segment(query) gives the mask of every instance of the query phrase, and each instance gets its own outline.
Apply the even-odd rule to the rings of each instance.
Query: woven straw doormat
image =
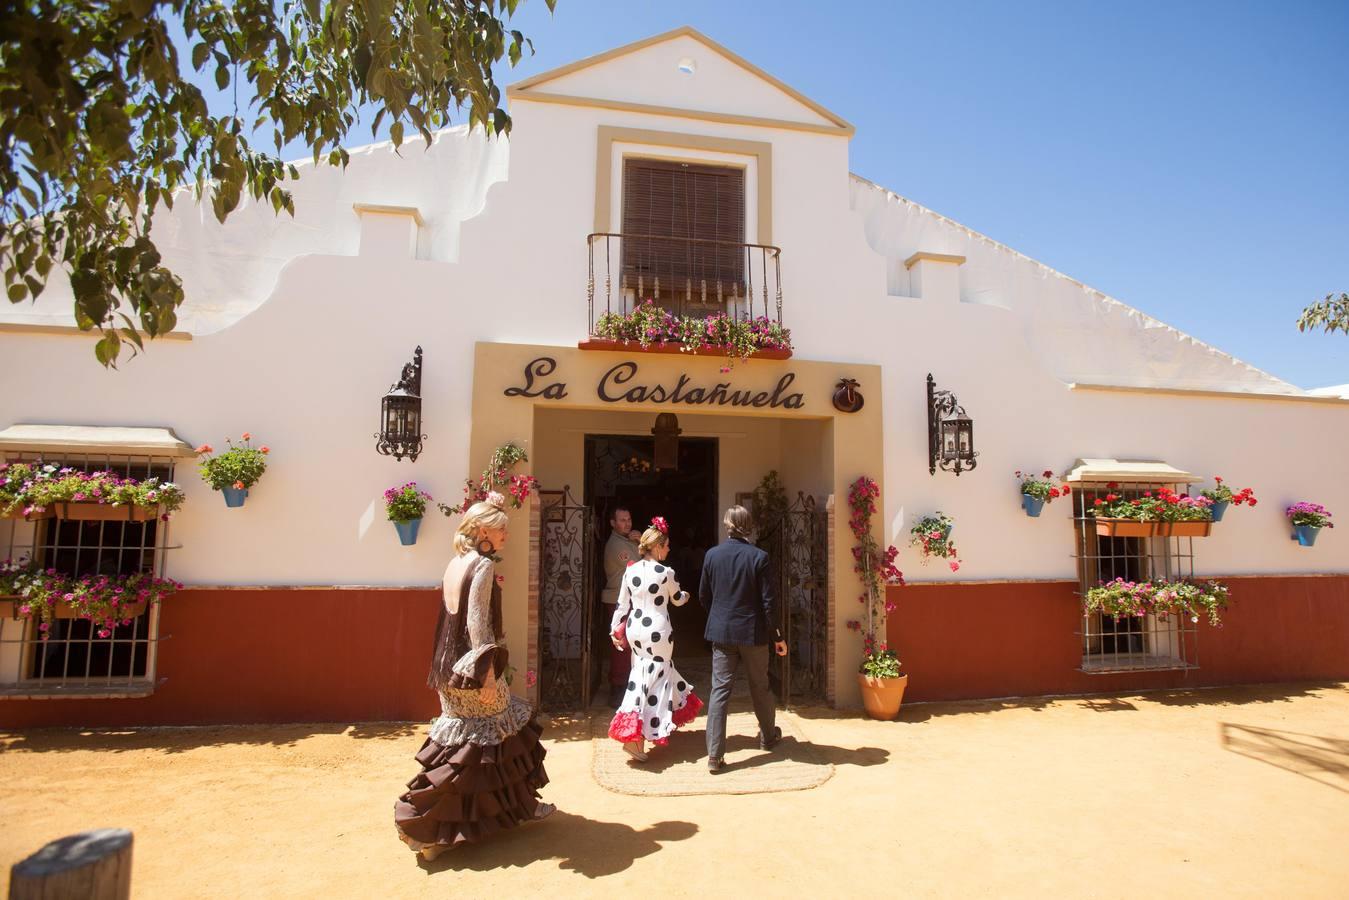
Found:
[[[835,771],[832,764],[823,759],[802,733],[800,719],[779,709],[776,718],[784,739],[770,752],[758,748],[757,721],[750,711],[733,712],[728,716],[725,770],[714,776],[707,771],[705,713],[672,735],[667,747],[648,747],[649,759],[644,763],[632,762],[620,743],[608,737],[609,716],[597,713],[592,717],[593,775],[602,788],[618,793],[643,796],[673,796],[769,793],[812,789],[828,781]]]

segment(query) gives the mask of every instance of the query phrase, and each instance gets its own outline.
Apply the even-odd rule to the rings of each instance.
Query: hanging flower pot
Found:
[[[29,508],[31,511],[26,515],[23,508],[16,507],[15,509],[0,516],[0,519],[31,521],[36,521],[55,517],[55,511],[54,507],[49,507],[42,509],[35,509]]]
[[[1303,525],[1293,525],[1294,532],[1291,538],[1299,543],[1300,546],[1307,547],[1313,546],[1321,529],[1319,526]]]
[[[422,520],[421,517],[407,521],[394,521],[394,525],[402,545],[407,546],[415,545]]]
[[[420,489],[416,482],[408,482],[400,486],[387,489],[384,493],[387,517],[395,526],[401,543],[405,546],[415,545],[420,525],[426,510],[427,503],[433,499],[430,494]]]
[[[1253,508],[1258,502],[1251,488],[1244,488],[1239,491],[1234,491],[1226,484],[1221,476],[1214,476],[1215,487],[1202,490],[1200,495],[1212,502],[1210,510],[1214,522],[1222,521],[1224,515],[1230,505],[1240,506],[1247,504]]]
[[[234,445],[231,438],[226,440],[230,448],[215,456],[211,456],[215,451],[208,443],[196,447],[196,453],[205,455],[199,467],[202,478],[215,490],[219,490],[224,494],[227,507],[236,508],[243,506],[249,490],[265,472],[270,448],[266,446],[252,448],[250,432],[243,432],[241,445]]]
[[[1021,481],[1020,488],[1023,509],[1028,517],[1039,517],[1045,504],[1068,494],[1072,491],[1067,483],[1060,486],[1053,483],[1053,471],[1046,469],[1039,475],[1029,472],[1016,471],[1013,475]],[[949,538],[949,527],[945,535]]]
[[[1215,501],[1210,508],[1213,523],[1222,521],[1224,515],[1231,501]]]
[[[1288,507],[1286,512],[1294,531],[1291,539],[1297,540],[1300,546],[1309,547],[1313,546],[1319,532],[1323,527],[1334,528],[1334,523],[1329,520],[1333,517],[1331,512],[1322,505],[1305,501],[1301,501]]]

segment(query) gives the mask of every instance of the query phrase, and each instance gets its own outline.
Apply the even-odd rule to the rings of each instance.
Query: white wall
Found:
[[[1080,456],[1147,457],[1254,488],[1264,503],[1255,510],[1235,509],[1199,550],[1198,566],[1209,572],[1349,572],[1349,532],[1324,534],[1316,549],[1301,550],[1287,540],[1281,506],[1296,499],[1317,500],[1349,516],[1349,486],[1338,458],[1349,441],[1349,406],[1243,399],[1093,393],[1068,390],[1067,380],[1287,392],[1289,387],[923,209],[849,177],[845,137],[579,107],[517,102],[507,178],[505,145],[452,131],[428,154],[415,142],[396,157],[386,145],[356,153],[350,172],[308,171],[297,195],[297,220],[247,210],[222,227],[181,205],[163,229],[187,259],[188,320],[203,323],[196,341],[152,344],[147,354],[107,373],[94,364],[89,338],[0,334],[0,426],[18,422],[170,426],[194,445],[249,430],[273,448],[269,471],[241,510],[229,510],[189,470],[180,473],[190,499],[172,529],[184,546],[171,561],[170,575],[194,583],[299,584],[430,584],[438,580],[449,551],[450,524],[432,516],[415,548],[399,547],[379,507],[383,488],[413,476],[441,499],[458,500],[458,486],[484,463],[467,458],[474,341],[575,345],[586,329],[586,236],[593,228],[596,134],[600,124],[772,142],[775,243],[783,248],[785,315],[801,358],[882,364],[884,385],[861,385],[868,402],[885,404],[886,536],[901,541],[912,516],[939,508],[956,517],[965,578],[1072,577],[1071,536],[1066,504],[1055,504],[1038,520],[1022,515],[1012,471],[1022,468],[1063,470]],[[375,455],[373,448],[379,399],[418,343],[425,349],[426,455],[413,466]],[[975,422],[980,467],[960,477],[927,474],[924,377],[929,372],[958,395]],[[349,205],[356,201],[418,207],[427,220],[422,261],[354,257],[360,221]],[[919,250],[965,255],[960,304],[906,298],[896,262]],[[954,578],[943,566],[922,570],[906,549],[900,563],[911,578]],[[736,82],[722,86],[725,95],[754,96],[757,86]],[[4,318],[30,317],[34,310],[15,306]]]

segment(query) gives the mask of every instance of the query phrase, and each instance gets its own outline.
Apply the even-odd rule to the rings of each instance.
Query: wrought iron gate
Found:
[[[568,487],[546,500],[541,511],[541,540],[542,544],[539,601],[540,702],[545,709],[581,709],[589,706],[592,685],[591,636],[595,602],[593,562],[593,512],[590,507],[576,502]]]
[[[759,543],[770,553],[779,602],[780,628],[788,645],[788,656],[774,659],[773,672],[776,690],[784,702],[824,700],[826,696],[827,663],[828,569],[828,516],[813,497],[798,493],[797,499],[776,522],[762,523]]]

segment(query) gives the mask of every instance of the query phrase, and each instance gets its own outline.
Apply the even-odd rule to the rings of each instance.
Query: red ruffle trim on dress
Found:
[[[634,710],[615,714],[608,729],[609,736],[623,744],[644,740],[642,721],[640,712]],[[691,722],[704,705],[696,693],[691,692],[687,696],[685,705],[673,713],[672,720],[676,728]],[[653,745],[662,746],[668,743],[668,738],[659,738],[652,741]]]
[[[623,743],[637,742],[643,739],[642,725],[638,711],[616,713],[609,727],[609,737]]]
[[[673,721],[676,727],[682,726],[693,720],[704,705],[698,696],[694,692],[690,692],[687,696],[685,705],[680,709],[675,711],[673,715]]]

